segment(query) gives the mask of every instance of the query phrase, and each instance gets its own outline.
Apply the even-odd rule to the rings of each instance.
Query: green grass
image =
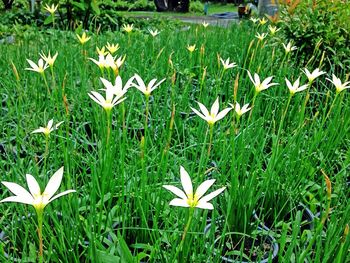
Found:
[[[267,32],[267,26],[256,26],[247,20],[228,29],[198,25],[172,31],[164,29],[153,39],[144,28],[128,35],[122,32],[86,33],[93,38],[82,48],[73,32],[53,30],[42,32],[30,30],[16,37],[16,44],[0,44],[1,60],[0,93],[9,96],[2,104],[0,165],[1,181],[15,182],[26,187],[25,174],[30,173],[38,180],[42,189],[55,171],[64,165],[64,174],[60,191],[76,188],[77,192],[56,200],[45,208],[44,241],[44,261],[50,262],[138,262],[142,259],[151,262],[171,262],[178,258],[178,262],[221,262],[219,246],[213,245],[215,240],[227,248],[231,243],[237,248],[232,252],[242,259],[251,255],[239,243],[241,236],[260,237],[265,235],[252,215],[254,209],[260,219],[271,226],[269,233],[280,243],[279,262],[301,261],[305,257],[310,262],[348,262],[349,256],[350,238],[342,234],[350,218],[349,194],[349,174],[350,152],[349,144],[350,114],[348,89],[336,96],[334,85],[325,79],[331,77],[332,71],[318,78],[308,90],[295,94],[288,103],[289,93],[285,83],[285,78],[295,81],[300,75],[302,84],[308,81],[301,71],[304,65],[296,60],[298,51],[285,56],[282,44],[286,42],[282,35],[269,36],[262,42],[256,41],[255,32]],[[113,72],[102,72],[89,58],[97,59],[96,48],[108,43],[119,43],[118,57],[126,54],[126,60],[119,72],[124,83],[137,72],[147,84],[152,79],[166,79],[152,94],[148,104],[144,95],[135,88],[130,88],[125,96],[126,100],[111,110],[111,131],[107,142],[108,117],[103,109],[88,96],[89,92],[96,91],[104,95],[101,76],[114,82]],[[38,246],[34,208],[22,204],[0,203],[0,229],[5,231],[7,238],[0,242],[0,258],[2,262],[11,262],[13,257],[32,260],[36,258]],[[214,211],[196,209],[182,251],[177,251],[190,212],[187,208],[168,206],[174,195],[161,186],[166,184],[180,186],[180,166],[184,167],[191,177],[195,188],[204,180],[217,179],[209,192],[226,185],[226,191],[211,201]],[[197,101],[209,108],[218,96],[221,110],[230,107],[229,103],[250,103],[253,109],[238,119],[233,110],[213,127],[212,139],[207,123],[192,113],[191,107],[199,109]],[[51,94],[49,95],[40,74],[23,69],[28,68],[27,58],[37,62],[41,51],[59,54],[53,68],[54,79],[48,68],[45,72]],[[321,212],[321,217],[314,219],[314,229],[299,228],[303,218],[293,209],[301,201],[315,213]],[[279,84],[261,92],[255,98],[254,89],[246,71],[257,72],[262,79],[274,75],[273,81]],[[49,154],[45,156],[45,136],[30,133],[52,119],[65,122],[50,135]],[[218,56],[237,63],[237,67],[224,71]],[[332,196],[329,204],[323,173],[327,174],[332,183]],[[320,218],[325,215],[327,204],[332,208],[323,226]],[[2,184],[1,199],[12,195]],[[209,219],[214,225],[207,234],[203,233]],[[191,55],[185,47],[196,44],[196,49]],[[16,81],[11,62],[16,68],[20,78]],[[322,65],[314,65],[312,61],[306,66],[311,70]],[[145,112],[149,112],[148,125],[145,125]],[[344,82],[345,73],[337,74]],[[231,232],[237,233],[224,240]],[[10,254],[10,260],[4,253]]]

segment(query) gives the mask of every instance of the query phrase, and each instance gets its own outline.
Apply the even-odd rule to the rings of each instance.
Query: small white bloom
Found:
[[[33,131],[31,132],[34,133],[42,133],[46,136],[49,136],[51,132],[57,129],[58,129],[58,127],[64,122],[62,121],[58,123],[54,126],[53,125],[53,119],[51,119],[48,123],[47,127],[40,127],[40,128]]]
[[[144,82],[138,74],[135,74],[134,77],[136,80],[138,84],[136,84],[132,83],[131,85],[135,87],[147,96],[150,96],[152,91],[153,91],[160,86],[159,85],[165,81],[165,78],[160,81],[156,84],[157,79],[152,79],[147,86],[146,86]]]
[[[63,174],[63,167],[61,167],[50,179],[43,193],[41,193],[40,186],[32,175],[28,174],[26,176],[27,184],[29,189],[29,193],[25,188],[15,183],[9,182],[2,182],[15,196],[8,197],[0,201],[0,203],[7,202],[16,202],[26,204],[33,205],[36,210],[43,210],[47,204],[58,198],[62,196],[77,191],[73,190],[68,190],[61,193],[55,196],[54,195],[57,191],[60,186],[62,180]]]
[[[300,86],[299,87],[300,81],[300,77],[294,82],[293,86],[291,83],[286,77],[285,79],[286,83],[291,95],[293,95],[298,92],[300,92],[308,88],[308,84],[307,84]]]
[[[320,76],[324,74],[326,74],[326,72],[322,71],[321,71],[317,68],[311,73],[309,72],[307,68],[306,67],[303,71],[307,77],[310,83],[314,81],[314,79],[315,79]]]
[[[338,78],[333,74],[332,75],[332,80],[328,78],[325,78],[329,81],[336,87],[336,92],[339,93],[346,89],[350,88],[350,81],[349,81],[342,83],[340,79]]]
[[[219,188],[219,189],[205,196],[203,196],[214,183],[216,179],[207,180],[200,184],[193,194],[193,188],[192,184],[191,179],[186,170],[181,166],[180,169],[180,174],[182,186],[184,191],[174,186],[170,185],[163,185],[164,188],[170,191],[179,197],[174,199],[170,202],[170,205],[175,206],[188,207],[195,208],[195,207],[203,209],[210,209],[210,210],[214,209],[213,205],[208,202],[224,191],[226,187]]]
[[[283,43],[282,43],[285,50],[286,55],[287,54],[291,52],[292,51],[296,50],[297,48],[296,46],[292,46],[292,43],[290,42],[286,45]]]
[[[217,98],[213,104],[211,108],[210,113],[209,112],[205,106],[202,103],[198,102],[197,102],[202,112],[202,113],[195,109],[191,107],[191,108],[198,116],[206,121],[209,125],[213,125],[216,122],[220,120],[226,116],[231,109],[232,108],[227,108],[219,112],[219,98]]]
[[[224,68],[224,70],[225,70],[236,67],[237,66],[236,63],[232,62],[231,64],[228,57],[225,62],[221,57],[220,60]]]
[[[38,65],[37,65],[31,60],[27,59],[27,62],[30,64],[31,68],[25,68],[25,70],[28,70],[37,72],[42,74],[43,72],[44,74],[45,68],[46,70],[49,66],[45,61],[45,65],[44,62],[44,61],[41,57],[38,62]]]
[[[250,106],[249,108],[249,104],[244,104],[242,108],[241,108],[240,104],[236,102],[235,106],[231,104],[230,105],[235,111],[238,116],[241,117],[244,113],[248,112],[251,108]]]
[[[159,33],[160,35],[160,31],[156,30],[154,30],[148,29],[149,33],[153,36],[151,37],[156,37]]]
[[[259,41],[262,41],[265,37],[266,39],[267,33],[261,33],[263,34],[257,33],[256,33],[255,37],[258,38]]]
[[[248,70],[248,75],[250,79],[253,83],[255,87],[255,89],[257,93],[269,88],[271,86],[278,85],[278,83],[270,83],[273,77],[272,76],[267,78],[261,83],[260,78],[256,72],[254,75],[254,80],[250,72]]]

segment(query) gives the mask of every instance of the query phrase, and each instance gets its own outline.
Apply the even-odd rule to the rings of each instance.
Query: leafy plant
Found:
[[[299,60],[305,63],[317,65],[324,63],[325,68],[350,69],[350,60],[348,55],[350,51],[350,25],[347,20],[350,14],[350,3],[339,0],[331,1],[314,1],[308,0],[306,1],[291,1],[282,8],[281,15],[283,22],[281,25],[287,38],[293,41],[299,48]]]

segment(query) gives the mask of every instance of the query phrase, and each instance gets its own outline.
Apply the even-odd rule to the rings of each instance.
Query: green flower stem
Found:
[[[183,232],[180,244],[176,252],[176,254],[174,258],[174,262],[178,257],[179,253],[182,251],[185,240],[189,229],[191,224],[194,212],[194,208],[192,207],[190,207],[189,210],[189,215],[188,220],[184,229],[184,232]]]
[[[43,222],[43,209],[39,208],[37,209],[36,209],[38,225],[38,229],[39,247],[39,256],[38,254],[39,259],[39,263],[42,263],[43,261],[43,240],[42,236]]]
[[[281,121],[279,127],[277,136],[277,140],[278,140],[281,130],[282,130],[285,118],[290,105],[291,100],[293,96],[294,95],[290,93],[285,109],[283,112],[281,119]]]
[[[336,95],[331,105],[327,114],[322,123],[322,127],[324,125],[330,114],[331,113],[336,101],[338,97],[339,93],[336,93]]]
[[[108,150],[110,138],[111,130],[111,110],[106,110],[107,124],[107,128],[106,141],[106,145],[107,149],[105,150]]]
[[[49,153],[49,141],[50,143],[49,136],[51,135],[47,134],[49,135],[45,135],[45,147],[44,158],[43,156],[44,160],[44,174],[46,174],[47,165],[47,161]]]
[[[55,27],[55,16],[56,15],[52,14],[52,18],[53,30]]]
[[[251,110],[249,116],[248,121],[250,121],[252,114],[253,110],[254,110],[256,98],[259,92],[255,90],[254,93],[253,100],[252,98]]]
[[[44,72],[41,73],[42,76],[46,87],[49,95],[51,94],[50,89],[48,85],[48,83]]]
[[[211,124],[209,126],[209,142],[207,154],[207,159],[209,159],[211,151],[212,145],[213,136],[214,126],[215,125]]]

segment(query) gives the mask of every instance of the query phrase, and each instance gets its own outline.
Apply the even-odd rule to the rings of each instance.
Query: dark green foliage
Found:
[[[316,1],[314,5],[311,0],[307,1],[302,1],[296,7],[286,6],[282,11],[282,15],[284,22],[282,25],[287,38],[294,41],[294,43],[299,49],[300,59],[303,63],[307,63],[311,58],[317,67],[322,57],[316,55],[324,53],[325,57],[325,66],[327,69],[334,68],[337,70],[350,68],[350,61],[349,57],[350,51],[350,24],[347,22],[350,14],[350,4],[340,0],[334,1]]]

